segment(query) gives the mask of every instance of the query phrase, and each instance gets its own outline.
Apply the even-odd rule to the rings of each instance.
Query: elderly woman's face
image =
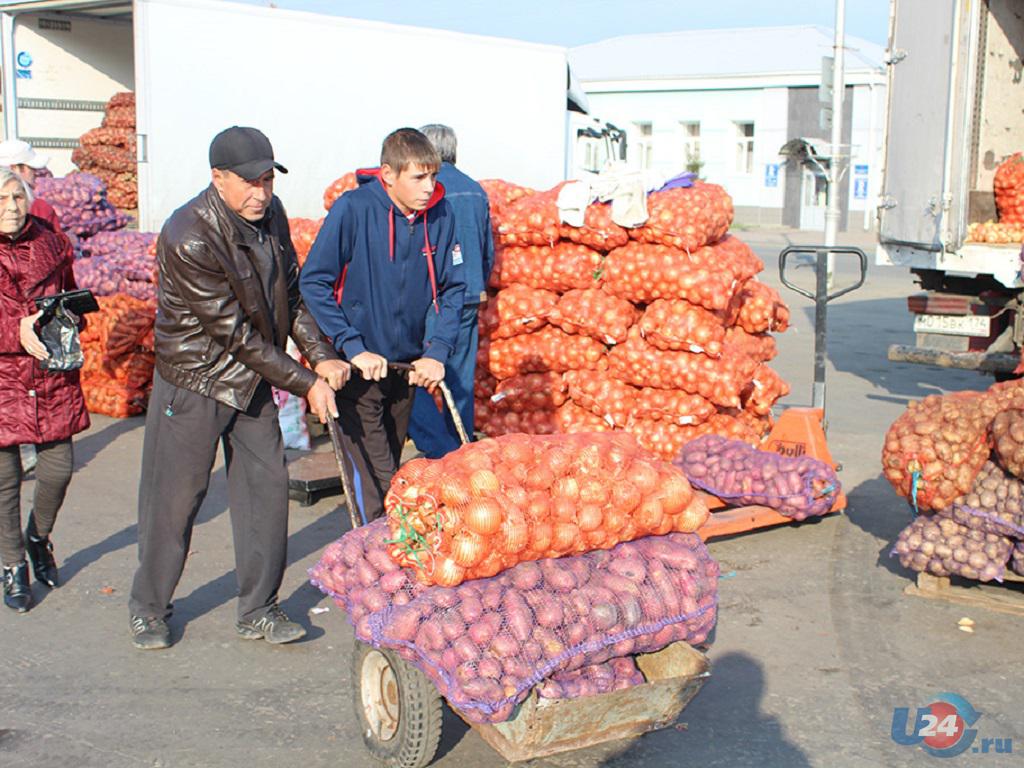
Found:
[[[11,180],[4,187],[0,188],[0,234],[11,235],[18,233],[24,227],[28,211],[28,205],[26,195],[23,186],[19,181]]]

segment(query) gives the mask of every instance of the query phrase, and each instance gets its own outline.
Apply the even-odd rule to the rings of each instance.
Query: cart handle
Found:
[[[789,254],[804,253],[818,256],[818,269],[824,268],[823,260],[830,254],[853,255],[858,256],[860,269],[860,278],[855,284],[830,294],[826,293],[823,297],[825,302],[829,302],[855,290],[861,287],[865,281],[868,267],[866,254],[859,248],[850,246],[829,246],[795,245],[786,248],[779,253],[779,274],[781,282],[788,288],[812,300],[818,301],[818,295],[791,283],[786,277],[786,267]]]
[[[463,445],[468,444],[470,441],[459,413],[455,405],[453,397],[449,388],[442,379],[438,384],[440,390],[444,401],[448,409],[460,439]],[[388,366],[395,371],[405,373],[411,372],[413,368],[412,364],[400,362],[389,362]]]

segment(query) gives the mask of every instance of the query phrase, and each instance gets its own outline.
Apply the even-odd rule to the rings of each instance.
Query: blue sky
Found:
[[[620,35],[697,29],[815,24],[832,28],[835,16],[834,0],[649,0],[431,0],[242,0],[254,4],[303,9],[375,20],[528,40],[534,42],[573,46]],[[848,34],[885,46],[887,37],[889,0],[846,0],[846,30]]]

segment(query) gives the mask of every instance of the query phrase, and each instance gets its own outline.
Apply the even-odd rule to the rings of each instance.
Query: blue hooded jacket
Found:
[[[332,206],[301,270],[300,289],[306,305],[321,329],[348,361],[366,350],[393,361],[406,363],[425,356],[445,363],[456,343],[465,289],[463,260],[456,236],[455,217],[439,183],[426,209],[407,219],[389,197],[377,169],[357,171],[359,187],[342,195]],[[425,339],[427,311],[436,313],[432,336]]]

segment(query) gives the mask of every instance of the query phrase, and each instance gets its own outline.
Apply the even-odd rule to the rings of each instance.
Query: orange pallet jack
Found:
[[[866,278],[867,258],[863,251],[855,247],[803,246],[789,246],[781,252],[779,258],[779,276],[784,286],[815,301],[814,380],[812,394],[812,407],[791,407],[781,413],[762,449],[786,456],[809,456],[825,462],[838,471],[842,468],[833,458],[827,446],[825,411],[825,365],[827,350],[827,303],[862,286]],[[730,507],[727,502],[701,491],[712,513],[698,532],[703,540],[721,537],[795,522],[771,508],[757,505]],[[860,278],[855,284],[830,294],[827,283],[828,254],[853,255],[859,258]],[[789,255],[806,252],[816,257],[816,289],[813,293],[793,284],[787,279],[786,271]],[[839,512],[847,507],[846,496],[840,490],[830,513]]]

